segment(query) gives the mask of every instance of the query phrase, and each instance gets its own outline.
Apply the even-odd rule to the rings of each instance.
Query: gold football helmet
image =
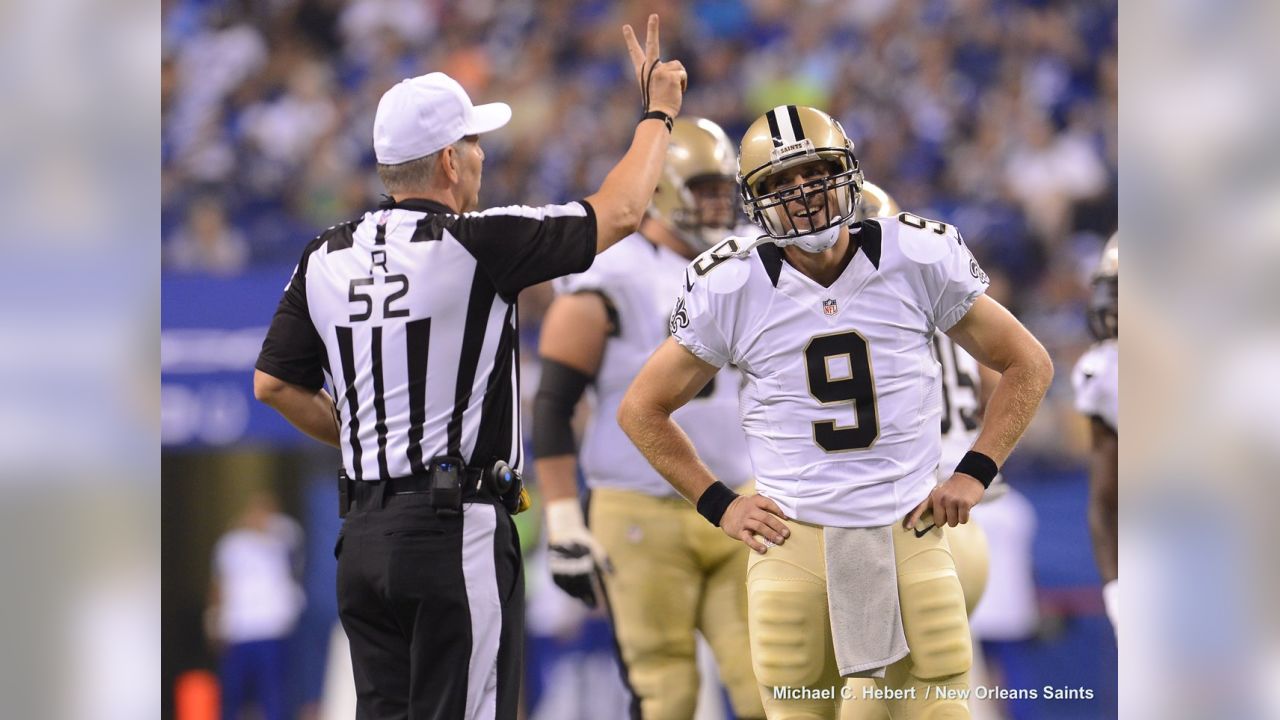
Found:
[[[808,252],[820,252],[835,244],[841,226],[853,218],[862,188],[863,178],[850,141],[839,123],[824,112],[810,107],[789,105],[773,108],[749,127],[742,141],[739,165],[739,181],[746,214],[780,246],[795,244]]]
[[[1088,318],[1090,331],[1097,340],[1104,340],[1118,337],[1118,233],[1112,235],[1104,247],[1098,266],[1091,279],[1091,295]]]
[[[866,180],[862,185],[861,192],[861,199],[856,209],[855,218],[858,221],[879,217],[890,216],[896,216],[902,211],[899,205],[884,189]]]
[[[673,123],[665,164],[650,206],[650,213],[674,230],[683,241],[699,252],[718,243],[731,233],[737,220],[735,206],[737,158],[735,148],[723,129],[709,119],[679,116]]]

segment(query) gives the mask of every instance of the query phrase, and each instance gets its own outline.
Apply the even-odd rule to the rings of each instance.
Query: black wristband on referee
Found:
[[[697,501],[696,506],[698,512],[714,525],[719,528],[721,519],[726,510],[739,495],[721,482],[717,481],[707,488]]]
[[[962,457],[954,472],[969,475],[980,481],[985,489],[989,487],[1000,470],[994,460],[982,453],[971,450]]]
[[[657,110],[653,110],[645,113],[641,118],[641,122],[650,119],[659,119],[663,121],[668,132],[671,132],[673,127],[673,118],[665,112]]]

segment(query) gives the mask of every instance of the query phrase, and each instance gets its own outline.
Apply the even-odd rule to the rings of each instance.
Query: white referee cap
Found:
[[[444,73],[434,72],[401,81],[383,94],[376,111],[373,134],[375,156],[379,164],[397,164],[431,155],[467,136],[490,132],[507,124],[513,114],[507,103],[497,102],[474,106],[465,90],[453,79]]]

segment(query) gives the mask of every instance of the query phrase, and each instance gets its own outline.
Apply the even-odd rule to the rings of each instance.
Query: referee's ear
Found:
[[[440,156],[437,166],[447,180],[450,186],[456,185],[460,181],[460,176],[457,164],[455,145],[448,145],[440,151]]]

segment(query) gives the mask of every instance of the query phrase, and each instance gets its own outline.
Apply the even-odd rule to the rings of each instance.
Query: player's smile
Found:
[[[804,232],[814,227],[824,226],[826,222],[827,199],[823,192],[809,192],[806,197],[801,197],[797,189],[795,198],[787,203],[786,208],[792,219],[798,232]]]

